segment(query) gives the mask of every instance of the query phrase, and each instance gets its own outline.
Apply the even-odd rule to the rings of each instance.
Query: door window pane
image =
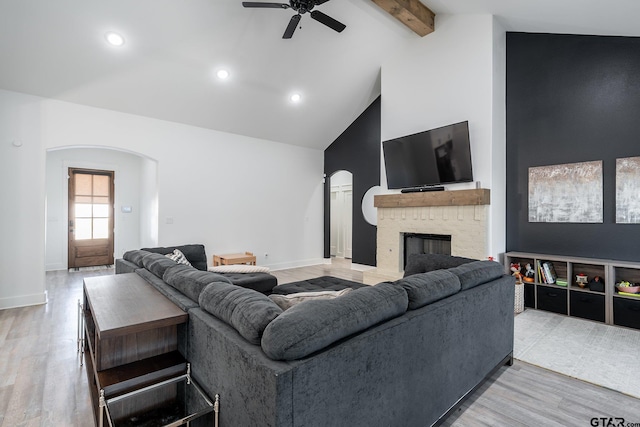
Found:
[[[93,196],[109,196],[109,177],[104,175],[93,175]]]
[[[93,218],[93,239],[104,239],[108,238],[108,218]]]
[[[109,205],[107,204],[94,204],[93,207],[93,217],[96,218],[108,218],[109,216]]]
[[[75,227],[74,231],[76,240],[84,240],[92,238],[92,222],[91,218],[76,218],[75,223]]]
[[[75,195],[92,195],[92,175],[82,174],[75,174]]]
[[[75,206],[75,214],[76,218],[90,218],[92,215],[92,204],[76,203]]]

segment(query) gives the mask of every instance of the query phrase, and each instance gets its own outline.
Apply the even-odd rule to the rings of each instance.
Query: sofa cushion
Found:
[[[408,305],[407,295],[403,288],[389,283],[381,283],[374,286],[367,286],[353,291],[339,298],[309,301],[292,307],[273,320],[265,329],[262,339],[262,349],[268,357],[277,360],[293,360],[302,358],[352,334],[362,331],[372,326],[405,313]]]
[[[179,264],[188,265],[186,266],[191,266],[191,264],[187,259],[183,253],[178,249],[174,249],[172,253],[164,255],[168,258],[174,261]]]
[[[454,268],[449,269],[450,272],[458,276],[461,284],[461,290],[465,290],[471,288],[498,278],[504,275],[504,269],[502,265],[493,261],[483,260],[485,261],[476,261],[458,266]]]
[[[284,295],[272,294],[268,297],[275,302],[278,306],[284,310],[286,310],[301,302],[320,299],[332,299],[344,295],[352,290],[351,288],[347,288],[340,291],[333,291],[301,292]]]
[[[176,262],[168,258],[163,255],[156,253],[149,253],[143,257],[142,264],[143,262],[143,267],[152,273],[159,278],[162,279],[165,272],[167,268],[174,267],[178,264]]]
[[[143,260],[144,256],[149,255],[147,254],[151,253],[143,250],[132,250],[124,253],[123,258],[124,259],[130,262],[131,262],[139,267],[144,267],[142,260]]]
[[[209,266],[208,271],[220,273],[255,273],[259,272],[268,273],[270,270],[270,268],[265,266],[261,266],[241,264],[237,264],[233,265],[222,265],[210,267]]]
[[[269,273],[216,273],[225,277],[235,285],[254,290],[265,294],[270,293],[273,288],[277,285],[277,278]]]
[[[409,302],[409,309],[414,310],[454,294],[461,290],[461,286],[459,278],[454,274],[447,270],[437,270],[431,272],[416,274],[403,278],[393,283],[404,288],[407,293]]]
[[[423,273],[436,270],[452,268],[467,263],[475,261],[474,259],[440,254],[414,254],[409,256],[405,267],[404,276],[405,277],[415,274]]]
[[[265,295],[255,291],[227,283],[221,282],[214,282],[205,287],[199,298],[199,303],[202,309],[235,328],[238,333],[250,343],[259,345],[264,330],[270,322],[283,312],[278,306]]]
[[[184,245],[166,247],[144,248],[141,249],[143,250],[164,255],[171,253],[176,249],[179,249],[185,256],[195,269],[206,271],[207,269],[207,260],[204,245],[200,244],[188,244]]]
[[[223,282],[231,284],[231,282],[225,277],[215,273],[197,270],[192,267],[184,265],[177,265],[166,270],[163,276],[163,280],[169,285],[178,290],[197,303],[201,293],[207,285],[213,282]]]
[[[331,276],[324,276],[301,281],[288,283],[276,286],[272,291],[273,294],[278,294],[285,295],[299,292],[332,291],[338,291],[346,289],[357,289],[363,287],[368,287],[368,285]]]
[[[169,285],[160,278],[156,276],[148,270],[144,268],[140,268],[134,272],[144,279],[175,304],[186,312],[193,308],[199,307],[197,301],[193,301],[181,292]]]

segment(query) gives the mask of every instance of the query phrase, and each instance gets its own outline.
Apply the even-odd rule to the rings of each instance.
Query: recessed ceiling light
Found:
[[[291,102],[297,103],[301,101],[302,98],[300,94],[298,93],[293,93],[290,97]]]
[[[223,80],[228,78],[230,74],[229,73],[228,71],[224,69],[219,69],[216,74],[219,79]]]
[[[120,34],[113,32],[109,32],[105,34],[106,41],[113,46],[122,46],[124,43],[124,39]]]

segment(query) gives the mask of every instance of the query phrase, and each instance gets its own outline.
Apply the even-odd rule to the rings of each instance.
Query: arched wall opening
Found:
[[[70,167],[114,171],[114,257],[119,258],[128,250],[158,245],[158,161],[135,152],[107,147],[81,146],[66,146],[46,150],[46,190],[45,265],[46,271],[67,269],[68,257],[69,218],[68,213],[68,171]]]
[[[353,213],[353,175],[349,171],[342,170],[335,173],[329,178],[330,182],[330,253],[331,257],[352,259],[352,235]]]

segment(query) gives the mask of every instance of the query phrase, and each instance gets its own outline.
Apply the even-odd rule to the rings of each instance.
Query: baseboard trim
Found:
[[[352,261],[351,268],[351,269],[356,271],[360,271],[362,272],[371,270],[376,269],[376,268],[377,267],[368,265],[353,263]]]
[[[276,264],[268,264],[266,265],[269,269],[274,271],[293,268],[313,266],[313,265],[324,264],[324,258],[314,258],[312,259],[308,259]]]
[[[36,294],[15,296],[15,297],[0,298],[0,309],[8,309],[15,308],[38,305],[47,304],[47,292],[45,291],[41,294]]]

